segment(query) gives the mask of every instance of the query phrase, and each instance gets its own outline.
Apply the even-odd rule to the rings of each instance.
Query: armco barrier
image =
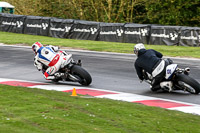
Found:
[[[97,40],[99,33],[99,22],[87,21],[79,20],[75,20],[71,28],[71,32],[68,38],[72,39],[87,40]]]
[[[26,18],[24,24],[24,34],[38,35],[47,36],[49,35],[50,21],[51,18],[49,17],[32,16],[31,16],[26,16]]]
[[[198,27],[182,27],[181,29],[180,38],[180,42],[179,44],[183,46],[198,46],[199,48],[200,44],[200,28]]]
[[[124,42],[124,35],[123,37],[124,33],[124,23],[100,23],[100,26],[99,39],[97,40],[102,41],[118,42]]]
[[[47,36],[61,38],[76,39],[85,40],[106,41],[115,42],[136,43],[140,43],[158,45],[196,46],[200,46],[200,28],[198,27],[171,26],[161,25],[142,24],[128,23],[108,23],[88,21],[68,19],[62,19],[50,17],[32,16],[16,15],[10,14],[0,13],[0,31],[19,33],[37,35]]]
[[[150,42],[149,43],[151,44],[166,45],[179,45],[180,36],[179,35],[181,28],[180,26],[157,26],[151,25],[151,26]]]
[[[24,33],[24,23],[26,16],[21,15],[5,14],[0,14],[0,31],[3,31],[17,33]]]
[[[59,38],[69,38],[69,37],[72,32],[72,29],[71,31],[74,21],[73,19],[65,19],[51,18],[50,21],[50,23],[49,36]]]
[[[128,23],[124,25],[124,42],[129,43],[140,43],[149,44],[150,34],[150,25],[138,24],[132,23]]]

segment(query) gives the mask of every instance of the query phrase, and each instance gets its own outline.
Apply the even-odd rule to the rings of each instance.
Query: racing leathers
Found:
[[[34,59],[34,66],[36,66],[39,71],[43,70],[42,71],[46,80],[52,80],[61,76],[61,73],[56,73],[59,69],[64,67],[68,62],[67,62],[70,57],[71,59],[71,54],[67,54],[67,53],[63,51],[59,51],[58,47],[53,46],[49,45],[50,46],[43,47],[43,46],[38,50],[36,55]]]
[[[165,66],[165,62],[162,58],[163,55],[159,52],[152,49],[146,50],[147,49],[142,49],[138,51],[138,57],[135,62],[135,68],[138,76],[141,81],[144,80],[143,73],[142,71],[144,70],[153,76],[152,86],[152,90],[156,88],[158,89],[160,87],[159,84],[162,79],[163,79],[166,65]]]

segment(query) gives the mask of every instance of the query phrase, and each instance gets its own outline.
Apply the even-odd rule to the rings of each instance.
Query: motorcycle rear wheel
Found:
[[[192,94],[198,94],[200,91],[200,84],[195,80],[187,75],[183,74],[178,74],[177,76],[176,74],[176,79],[179,85],[183,90],[187,91]]]
[[[79,84],[80,82],[80,84],[88,86],[90,83],[91,85],[92,79],[89,73],[84,69],[80,66],[78,65],[74,65],[71,70],[71,74],[75,76],[80,78]]]

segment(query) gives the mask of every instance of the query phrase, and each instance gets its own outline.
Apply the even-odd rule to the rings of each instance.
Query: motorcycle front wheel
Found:
[[[80,79],[79,82],[80,84],[88,86],[90,83],[91,85],[92,79],[89,73],[84,69],[80,66],[78,65],[74,65],[71,69],[71,74],[79,78]]]
[[[198,94],[200,91],[200,84],[195,80],[187,75],[183,74],[177,74],[176,77],[177,83],[180,88],[181,86],[181,90],[182,89],[189,92],[189,93],[194,94]]]

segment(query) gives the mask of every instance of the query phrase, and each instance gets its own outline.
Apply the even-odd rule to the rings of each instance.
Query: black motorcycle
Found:
[[[200,91],[200,85],[196,80],[189,76],[190,70],[190,68],[188,67],[184,69],[180,68],[179,68],[177,64],[169,63],[169,61],[167,60],[165,60],[165,63],[167,63],[165,76],[161,82],[160,81],[160,86],[163,90],[171,92],[171,91],[176,90],[181,90],[186,91],[192,94],[198,94]],[[143,74],[145,81],[151,85],[153,84],[151,84],[153,80],[153,76],[143,70]]]

